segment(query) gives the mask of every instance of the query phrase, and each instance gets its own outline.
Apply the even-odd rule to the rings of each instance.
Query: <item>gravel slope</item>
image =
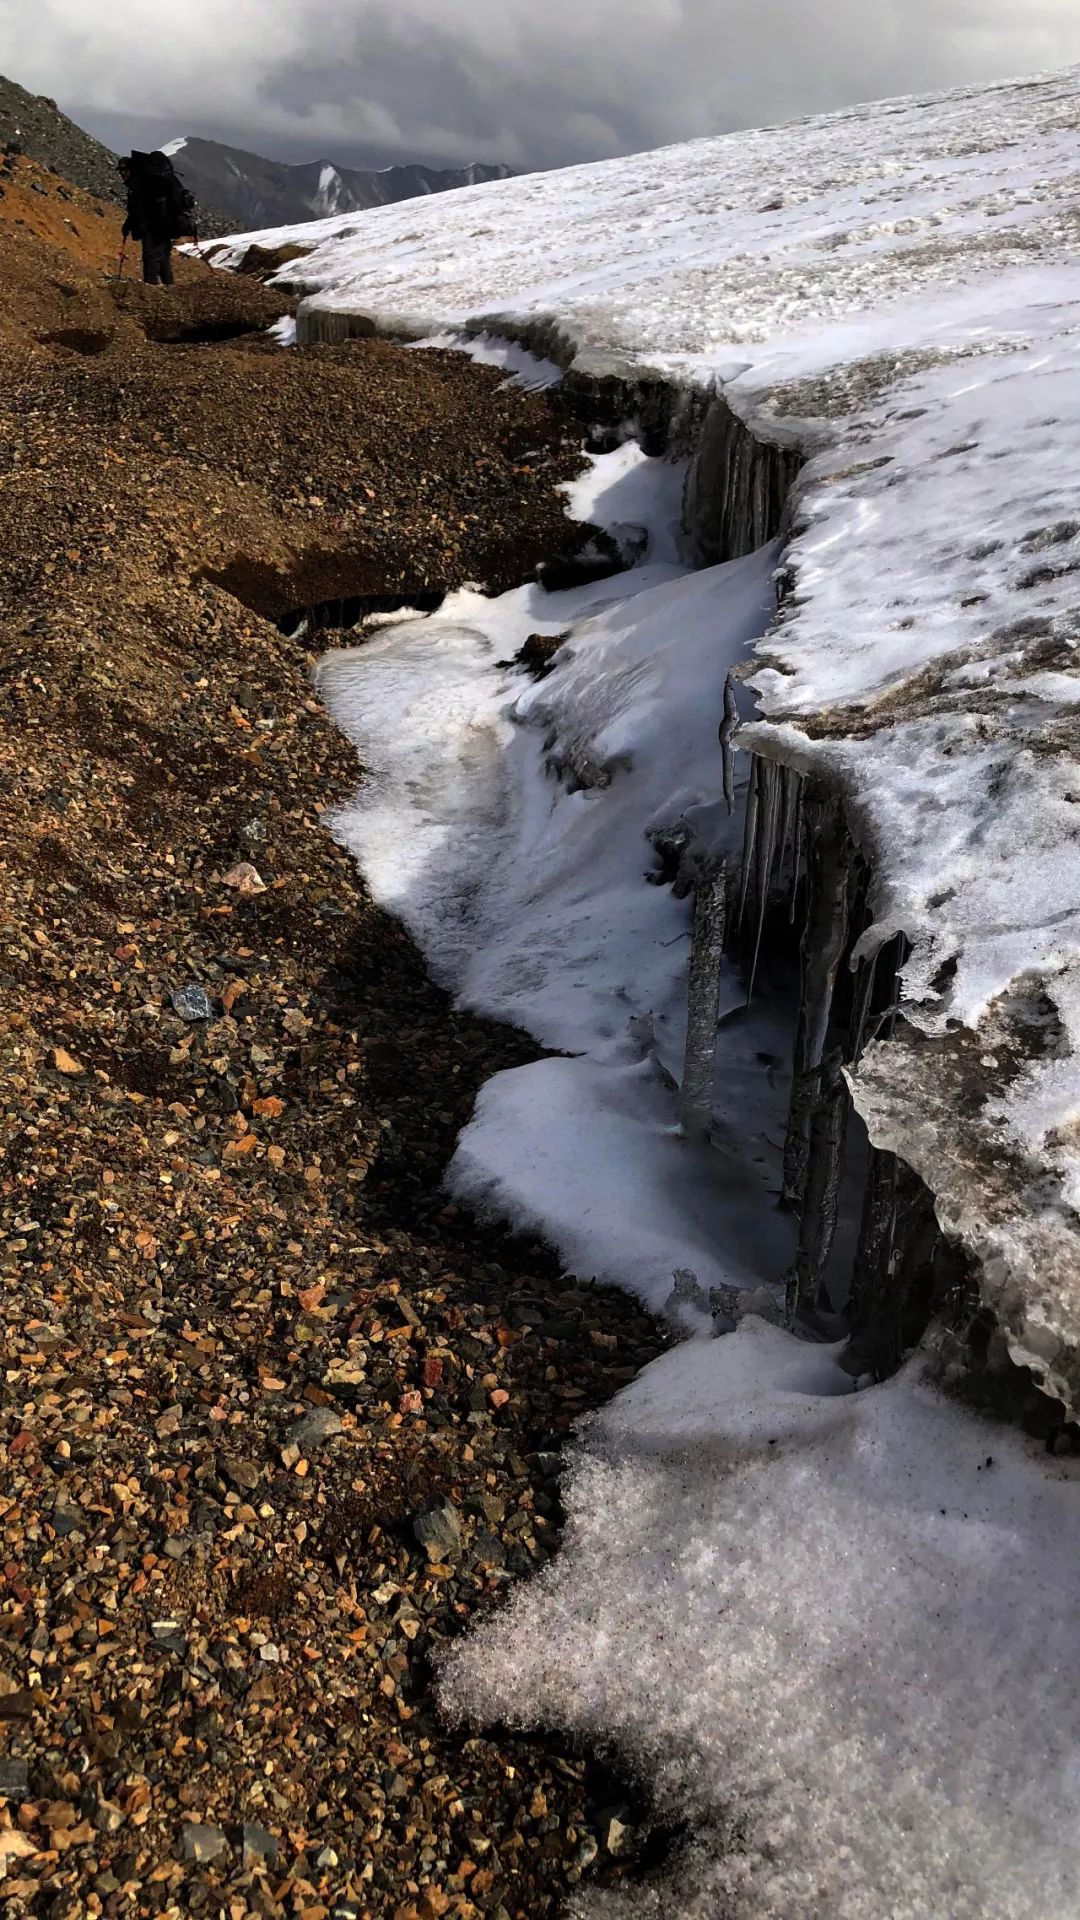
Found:
[[[33,94],[0,74],[0,146],[17,139],[26,155],[56,170],[67,182],[106,199],[122,202],[124,195],[116,170],[116,155],[64,114],[53,99]]]
[[[619,1789],[555,1743],[470,1738],[438,1724],[430,1668],[446,1640],[551,1552],[559,1528],[556,1446],[576,1417],[608,1398],[657,1347],[656,1329],[630,1302],[566,1282],[542,1251],[474,1228],[439,1193],[441,1171],[482,1080],[525,1054],[518,1037],[452,1012],[320,824],[320,811],[349,792],[358,770],[311,693],[312,657],[223,584],[272,610],[308,597],[524,578],[541,555],[574,542],[553,485],[577,468],[576,435],[548,398],[501,391],[498,376],[457,356],[405,354],[381,342],[281,353],[258,331],[287,304],[258,285],[192,269],[174,294],[109,285],[80,235],[67,252],[0,215],[0,1337],[6,1392],[0,1414],[0,1720],[0,1843],[6,1911],[65,1919],[89,1912],[440,1916],[553,1914],[583,1870],[618,1876],[634,1861],[609,1817]],[[249,337],[211,345],[149,339],[247,325]]]

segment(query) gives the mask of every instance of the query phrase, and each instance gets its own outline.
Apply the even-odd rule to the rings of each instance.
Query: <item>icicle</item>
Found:
[[[914,1171],[890,1152],[873,1150],[871,1157],[850,1301],[854,1353],[879,1380],[893,1371],[922,1332],[949,1284],[949,1263],[929,1190]]]
[[[878,1381],[891,1374],[920,1335],[935,1308],[940,1308],[949,1279],[947,1247],[934,1212],[934,1197],[911,1168],[889,1152],[872,1151],[851,1291],[851,1333],[855,1352]]]
[[[748,889],[753,855],[756,843],[758,808],[758,757],[751,755],[745,814],[740,895],[738,908],[737,929],[741,931]]]
[[[905,935],[901,932],[896,937],[896,959],[894,965],[891,1002],[887,1017],[886,1032],[887,1037],[892,1038],[899,1010],[902,987],[902,969],[907,957],[908,946]]]
[[[695,893],[693,927],[688,983],[687,1027],[680,1101],[680,1119],[684,1134],[690,1139],[705,1139],[710,1121],[718,1019],[720,980],[726,920],[726,865],[722,860],[716,870],[701,876]]]
[[[820,861],[820,884],[815,890],[807,927],[811,942],[808,969],[811,1009],[807,1032],[806,1068],[815,1069],[821,1062],[831,1013],[836,977],[849,935],[849,870],[844,843],[843,825],[838,808],[833,810],[817,836]]]
[[[725,681],[723,718],[720,724],[719,737],[722,754],[723,780],[723,791],[729,815],[733,812],[735,796],[734,785],[734,736],[738,728],[739,718],[737,703],[732,676],[729,671]]]
[[[849,1059],[853,1064],[861,1058],[866,1034],[866,1027],[873,996],[877,971],[877,952],[868,960],[864,960],[859,966],[851,1023],[849,1049]]]
[[[872,1149],[866,1185],[851,1293],[851,1307],[853,1326],[860,1349],[865,1351],[871,1370],[881,1377],[880,1356],[896,1236],[898,1159],[890,1152]]]
[[[793,867],[789,909],[789,925],[795,924],[798,889],[802,859],[804,823],[803,779],[797,776],[797,783],[794,801],[795,812],[793,827],[794,848],[793,853]]]
[[[781,789],[781,820],[779,833],[778,862],[781,873],[786,862],[791,844],[795,813],[797,789],[800,777],[790,766],[782,765],[780,769]]]
[[[889,980],[889,1003],[867,1022],[869,1033],[863,1036],[863,1045],[877,1040],[884,1035],[887,1039],[892,1037],[899,1013],[902,983],[901,972],[908,950],[906,937],[902,933],[896,936],[895,947],[896,955]]]
[[[820,1303],[822,1286],[836,1232],[850,1099],[841,1069],[841,1053],[837,1047],[822,1064],[818,1078],[818,1097],[810,1121],[808,1161],[801,1210],[798,1250],[793,1271],[788,1277],[788,1301],[794,1289],[794,1311],[801,1303],[815,1309]]]
[[[779,770],[774,762],[760,760],[761,797],[759,816],[757,857],[755,862],[757,893],[757,926],[747,992],[747,1005],[751,1001],[757,970],[764,922],[766,915],[780,809],[780,790]]]
[[[786,1328],[793,1329],[796,1323],[799,1301],[799,1281],[797,1264],[793,1264],[786,1275],[784,1316]]]
[[[814,808],[814,830],[808,842],[809,905],[801,944],[802,976],[784,1165],[783,1205],[797,1212],[801,1204],[809,1165],[811,1122],[818,1100],[818,1075],[829,1029],[836,977],[849,937],[849,888],[851,873],[842,813],[838,804],[817,802]]]

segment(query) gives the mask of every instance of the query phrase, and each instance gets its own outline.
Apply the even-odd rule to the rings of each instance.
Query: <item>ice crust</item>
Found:
[[[753,677],[763,718],[743,743],[840,779],[877,880],[867,950],[902,928],[913,946],[903,982],[907,1020],[888,1059],[873,1051],[853,1093],[877,1140],[932,1174],[941,1214],[982,1261],[989,1295],[1021,1358],[1037,1357],[1054,1392],[1080,1407],[1080,771],[1076,753],[1080,585],[1080,72],[870,105],[789,125],[726,136],[257,237],[267,246],[301,238],[315,250],[286,269],[315,309],[362,312],[393,329],[508,334],[586,372],[650,370],[686,386],[716,390],[757,435],[807,450],[787,554],[792,591]],[[952,1075],[953,1104],[938,1097],[942,1063],[920,1040],[1001,1021],[1025,1000],[1030,1035],[1048,1004],[1056,1022],[1048,1058],[1028,1057],[1013,1030],[1016,1088],[999,1085],[972,1127],[973,1086]]]
[[[578,1895],[569,1912],[581,1920],[793,1920],[1075,1920],[1080,1873],[1077,1632],[1074,1601],[1078,1494],[1075,1474],[1019,1437],[953,1408],[922,1379],[918,1360],[887,1386],[856,1394],[830,1348],[807,1346],[751,1317],[724,1340],[688,1342],[652,1365],[591,1428],[563,1483],[568,1526],[559,1558],[453,1654],[443,1676],[443,1704],[457,1717],[527,1727],[557,1723],[592,1749],[614,1745],[652,1781],[661,1813],[693,1835],[650,1888]]]

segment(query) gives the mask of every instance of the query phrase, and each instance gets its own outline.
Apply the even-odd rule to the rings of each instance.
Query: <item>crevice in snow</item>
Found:
[[[719,1010],[725,1026],[748,990],[752,1019],[765,1016],[770,1043],[758,1051],[769,1061],[794,1053],[777,1188],[795,1239],[770,1231],[763,1241],[776,1249],[776,1271],[759,1257],[742,1284],[784,1283],[787,1318],[809,1330],[835,1326],[836,1311],[852,1336],[851,1372],[883,1379],[899,1365],[936,1315],[952,1314],[955,1361],[963,1336],[958,1303],[971,1307],[973,1265],[934,1210],[932,1173],[879,1142],[872,1147],[852,1102],[852,1078],[896,1038],[900,967],[908,954],[903,932],[888,934],[879,950],[866,940],[874,924],[872,866],[851,823],[843,782],[832,779],[795,741],[754,728],[754,747],[738,757],[742,855],[710,803],[646,826],[661,863],[660,883],[676,846],[674,901],[721,857],[730,860],[729,958],[742,976],[732,1000],[730,976]],[[393,901],[428,948],[437,972],[474,1004],[572,1049],[582,1042],[558,1020],[524,1009],[518,981],[542,976],[550,963],[526,913],[524,936],[515,945],[510,928],[521,902],[510,893],[494,908],[492,885],[470,873],[488,823],[485,805],[498,812],[508,798],[490,789],[474,754],[522,761],[528,730],[544,732],[543,768],[568,797],[608,786],[625,761],[604,736],[604,752],[568,715],[588,712],[588,679],[604,674],[584,653],[585,674],[574,674],[575,625],[607,596],[581,599],[589,566],[480,611],[475,596],[454,596],[430,642],[409,628],[405,595],[401,626],[382,648],[367,647],[362,681],[375,695],[361,717],[353,690],[337,695],[362,749],[369,729],[389,726],[407,681],[407,730],[429,706],[412,691],[426,678],[435,701],[454,700],[497,662],[504,673],[444,751],[465,758],[472,790],[421,833],[422,855],[395,856]],[[755,718],[739,693],[746,648],[773,620],[782,620],[792,590],[782,556],[796,513],[803,451],[793,433],[767,437],[718,394],[711,398],[598,354],[578,357],[567,375],[590,445],[604,449],[585,478],[567,489],[573,517],[611,529],[592,581],[633,560],[691,563],[698,571],[780,547],[768,555],[772,583],[754,630],[724,664],[719,634],[714,698],[732,800],[732,756],[740,723]],[[525,1118],[514,1086],[490,1088],[464,1140],[452,1176],[473,1204],[513,1215],[553,1239],[579,1269],[592,1258],[610,1278],[618,1264],[610,1244],[602,1258],[571,1222],[575,1183],[564,1154],[533,1156],[545,1193],[562,1186],[561,1227],[546,1215],[510,1144]],[[564,350],[556,328],[537,318],[508,330],[421,336],[415,345],[468,351],[525,378]],[[676,1085],[685,1012],[644,1005],[619,1070],[636,1074],[649,1059]],[[369,607],[358,596],[297,609],[284,619],[311,632],[394,610]],[[363,795],[345,830],[367,865],[382,866],[370,837],[372,816],[386,822],[387,783],[370,803]],[[550,1062],[546,1100],[588,1110],[585,1066]],[[698,1246],[691,1299],[720,1296],[729,1282]],[[308,306],[308,326],[335,335],[368,317]],[[522,693],[511,670],[541,656],[553,683]],[[649,567],[612,589],[636,623]],[[398,828],[413,834],[417,787],[389,807]],[[645,1292],[658,1305],[659,1237],[643,1233],[638,1246],[654,1246]],[[679,619],[668,605],[645,628],[655,659],[658,635]],[[348,655],[330,659],[324,685],[352,678]],[[537,845],[504,839],[507,857],[531,862]],[[721,749],[702,767],[703,790],[721,777]],[[790,1044],[781,1037],[787,994],[795,994]],[[734,1137],[733,1121],[713,1122],[713,1145]],[[755,1012],[755,992],[772,969],[775,983]],[[676,975],[681,983],[690,951],[687,925]],[[430,848],[450,861],[434,882]],[[667,688],[671,725],[677,725],[675,689]],[[620,1242],[619,1259],[629,1259],[629,1233]]]
[[[728,365],[710,418],[707,387],[649,371],[638,358],[582,344],[556,321],[534,313],[505,323],[519,343],[571,367],[566,380],[594,415],[594,445],[613,445],[625,421],[651,450],[697,450],[688,496],[690,553],[699,560],[750,550],[762,534],[779,530],[789,546],[781,612],[754,673],[768,715],[747,743],[802,774],[813,773],[843,800],[848,829],[874,868],[872,946],[906,935],[902,1016],[888,1042],[868,1047],[852,1076],[854,1101],[881,1152],[898,1154],[933,1191],[942,1232],[962,1245],[1013,1355],[1069,1410],[1080,1407],[1080,1298],[1076,1269],[1075,1070],[1080,1003],[1071,956],[1075,785],[1071,756],[1071,629],[1047,602],[1060,591],[1076,530],[1060,486],[1044,510],[1036,474],[1025,480],[1025,504],[1005,514],[989,480],[1007,451],[1028,475],[1030,434],[995,430],[987,457],[982,414],[1000,403],[1007,421],[1028,375],[1064,408],[1052,305],[1038,309],[1051,362],[1022,347],[1033,322],[1020,287],[1002,286],[1017,326],[971,334],[959,296],[945,300],[929,346],[920,308],[910,327],[876,319],[858,327],[839,358],[831,345],[778,356],[783,375]],[[1016,1085],[1022,1115],[1006,1100],[971,1119],[969,1073],[950,1058],[948,1033],[961,1025],[976,1047],[1008,1017],[995,1000],[1032,967],[1069,1030],[1062,1057]],[[986,513],[1021,540],[965,537],[955,495],[967,471],[979,476]],[[923,533],[918,553],[907,543],[894,620],[887,615],[888,530],[913,509]],[[956,602],[945,624],[973,633],[972,645],[943,644],[941,619],[920,613],[937,592],[929,577],[939,563],[956,573]],[[873,643],[857,646],[848,636],[862,599],[872,612]],[[782,498],[804,452],[813,462],[787,516]],[[1010,596],[1039,602],[1018,616]],[[1060,873],[1066,904],[1052,910]],[[1031,896],[1032,914],[1017,913],[1016,900]],[[382,312],[379,325],[410,327]]]

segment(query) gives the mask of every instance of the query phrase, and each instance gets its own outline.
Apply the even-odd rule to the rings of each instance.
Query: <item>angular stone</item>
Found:
[[[414,1535],[432,1562],[452,1563],[461,1555],[461,1523],[457,1508],[448,1500],[432,1503],[415,1517],[413,1524]]]
[[[204,988],[196,984],[191,984],[183,988],[174,990],[171,995],[172,1006],[178,1015],[188,1023],[213,1019],[212,1003]]]
[[[53,1512],[52,1523],[59,1538],[66,1538],[74,1532],[85,1529],[86,1517],[80,1508],[57,1502]]]
[[[322,1407],[314,1409],[296,1422],[289,1431],[289,1443],[299,1447],[301,1455],[306,1457],[331,1438],[342,1432],[343,1423],[339,1415],[331,1408]]]
[[[331,1362],[324,1377],[329,1388],[344,1386],[359,1386],[366,1383],[367,1373],[365,1361],[342,1356]]]
[[[118,1804],[103,1798],[98,1801],[93,1823],[101,1833],[110,1834],[117,1833],[124,1824],[125,1814]]]
[[[20,1800],[25,1798],[29,1791],[28,1764],[25,1760],[12,1758],[0,1759],[0,1796],[9,1800]]]
[[[248,1459],[232,1457],[222,1460],[222,1470],[231,1483],[246,1491],[253,1491],[259,1484],[261,1471],[257,1463]]]
[[[257,1823],[245,1823],[242,1830],[242,1851],[244,1868],[252,1868],[260,1865],[273,1866],[278,1856],[278,1845],[276,1839],[262,1826]]]
[[[186,1639],[183,1627],[177,1619],[162,1619],[151,1623],[151,1631],[156,1644],[178,1655],[183,1655],[186,1651]]]
[[[228,1841],[224,1833],[218,1828],[199,1824],[192,1824],[184,1828],[181,1840],[181,1854],[185,1861],[203,1864],[211,1862],[219,1857],[228,1848]]]
[[[258,871],[249,861],[243,861],[234,866],[223,876],[223,885],[237,891],[244,896],[262,893],[267,890],[266,885]]]

